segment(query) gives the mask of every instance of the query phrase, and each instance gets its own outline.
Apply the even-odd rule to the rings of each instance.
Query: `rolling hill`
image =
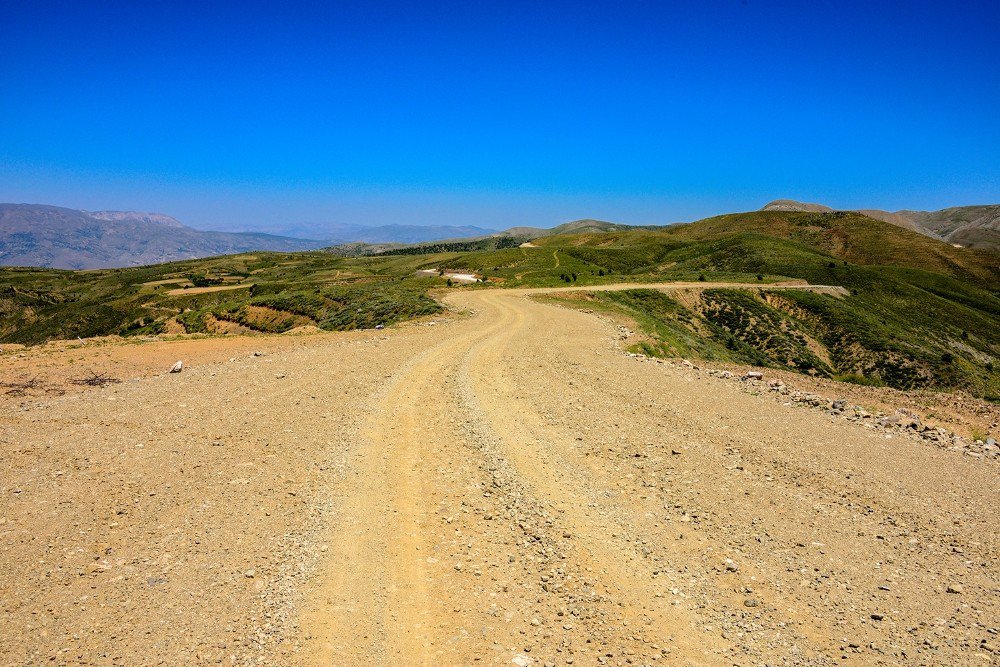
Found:
[[[876,209],[857,209],[858,213],[956,245],[973,248],[1000,250],[1000,205],[976,205],[949,208],[936,211],[922,211],[904,210],[893,212]],[[812,212],[830,212],[835,209],[819,204],[804,203],[791,200],[775,200],[765,205],[761,211]]]
[[[500,232],[462,237],[456,236],[409,243],[395,242],[350,242],[338,244],[324,250],[342,256],[367,256],[381,254],[413,254],[503,249],[512,247],[544,237],[572,234],[589,234],[619,231],[652,230],[663,229],[659,226],[636,226],[589,219],[582,219],[561,224],[552,228],[543,228],[522,226],[509,228]]]
[[[552,228],[524,227],[512,227],[496,234],[498,236],[510,236],[531,239],[564,234],[589,233],[597,233],[613,231],[625,231],[639,229],[652,229],[656,227],[641,227],[591,219],[581,219],[558,225]]]
[[[689,281],[706,287],[672,296],[641,291],[583,294],[590,306],[613,310],[638,321],[648,336],[642,352],[784,368],[855,382],[905,388],[960,389],[1000,401],[1000,255],[990,251],[961,248],[855,212],[808,212],[771,210],[715,217],[688,224],[646,229],[586,224],[564,227],[569,233],[535,237],[531,246],[522,246],[518,237],[493,237],[387,249],[379,254],[350,257],[327,252],[245,254],[114,270],[75,272],[46,269],[0,269],[0,342],[31,343],[80,336],[247,331],[281,332],[300,326],[339,329],[376,326],[436,311],[427,290],[446,286],[448,273],[471,273],[482,278],[479,287],[519,287]],[[795,290],[768,291],[768,284],[790,280],[844,287],[846,297]],[[713,282],[750,282],[761,288],[752,293],[710,287]]]
[[[913,211],[900,211],[898,214],[913,220],[917,224],[939,235],[950,243],[954,243],[967,247],[974,247],[1000,249],[1000,205],[953,207],[933,212]]]

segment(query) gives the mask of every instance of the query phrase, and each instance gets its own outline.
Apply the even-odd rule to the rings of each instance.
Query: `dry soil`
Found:
[[[622,355],[617,327],[593,315],[533,301],[524,291],[454,291],[445,300],[463,315],[376,332],[105,346],[39,356],[4,357],[5,375],[26,376],[37,363],[44,378],[100,360],[125,381],[103,387],[3,396],[0,429],[0,664],[185,665],[644,665],[990,665],[998,662],[1000,516],[996,504],[1000,466],[746,391],[688,368],[639,361]],[[187,362],[182,373],[165,373],[177,356]]]

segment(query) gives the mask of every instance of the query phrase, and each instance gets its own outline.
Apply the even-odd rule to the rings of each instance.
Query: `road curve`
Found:
[[[448,297],[449,305],[472,314],[389,379],[364,429],[354,475],[341,490],[343,513],[326,579],[315,596],[326,604],[308,615],[315,664],[657,664],[749,664],[759,661],[831,665],[846,656],[863,662],[895,664],[926,651],[927,618],[949,618],[971,638],[997,603],[995,574],[981,567],[997,537],[997,519],[971,510],[996,479],[994,471],[916,443],[894,441],[821,414],[796,410],[666,366],[631,362],[616,350],[608,325],[591,316],[534,302],[527,296],[556,290],[462,292]],[[976,592],[977,611],[963,610],[944,589],[956,577]],[[968,656],[974,641],[932,642],[936,656]],[[962,558],[950,550],[960,540]],[[615,286],[608,290],[665,285]],[[666,289],[703,288],[698,283]]]
[[[104,370],[116,355],[158,356],[164,369],[184,351],[185,369],[64,395],[0,396],[0,664],[471,665],[675,665],[992,664],[998,655],[1000,515],[994,510],[1000,472],[995,464],[792,405],[691,368],[635,359],[622,354],[617,327],[595,315],[539,302],[532,291],[460,289],[443,297],[461,316],[367,332],[291,337],[197,341],[73,350]],[[703,289],[719,284],[648,285],[657,289]],[[216,356],[198,358],[199,344]]]

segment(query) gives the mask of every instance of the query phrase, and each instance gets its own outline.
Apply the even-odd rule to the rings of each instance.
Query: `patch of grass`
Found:
[[[855,373],[847,373],[845,374],[837,374],[832,377],[836,380],[847,383],[863,386],[882,387],[886,384],[877,378],[868,377]]]
[[[416,270],[438,256],[347,258],[318,253],[257,253],[124,269],[79,272],[43,269],[0,268],[0,342],[39,343],[48,340],[115,334],[133,336],[163,333],[167,321],[174,318],[190,333],[211,333],[209,315],[264,331],[285,330],[290,323],[303,321],[292,317],[278,317],[266,321],[252,316],[248,306],[257,306],[313,320],[322,328],[337,329],[372,327],[435,312],[440,308],[426,293],[428,288],[445,284],[443,280],[411,277]],[[231,291],[172,295],[166,293],[177,285],[145,285],[170,278],[206,285],[247,284],[250,288]]]

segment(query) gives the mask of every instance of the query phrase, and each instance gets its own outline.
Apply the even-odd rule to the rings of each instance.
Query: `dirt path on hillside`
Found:
[[[999,514],[994,510],[998,465],[798,408],[668,364],[641,363],[620,353],[616,328],[592,315],[539,303],[527,297],[540,291],[465,290],[445,297],[466,318],[384,331],[299,339],[295,345],[192,365],[189,369],[80,393],[5,401],[0,424],[0,637],[0,664],[495,665],[675,665],[994,664],[1000,652]]]
[[[706,282],[699,281],[695,282],[673,281],[654,283],[619,283],[600,285],[586,285],[566,287],[542,288],[526,288],[507,290],[510,295],[528,296],[532,295],[587,291],[621,291],[643,289],[670,291],[718,289],[742,289],[754,291],[767,290],[803,290],[839,296],[848,296],[848,291],[841,286],[808,284],[801,281],[792,281],[773,283]]]

